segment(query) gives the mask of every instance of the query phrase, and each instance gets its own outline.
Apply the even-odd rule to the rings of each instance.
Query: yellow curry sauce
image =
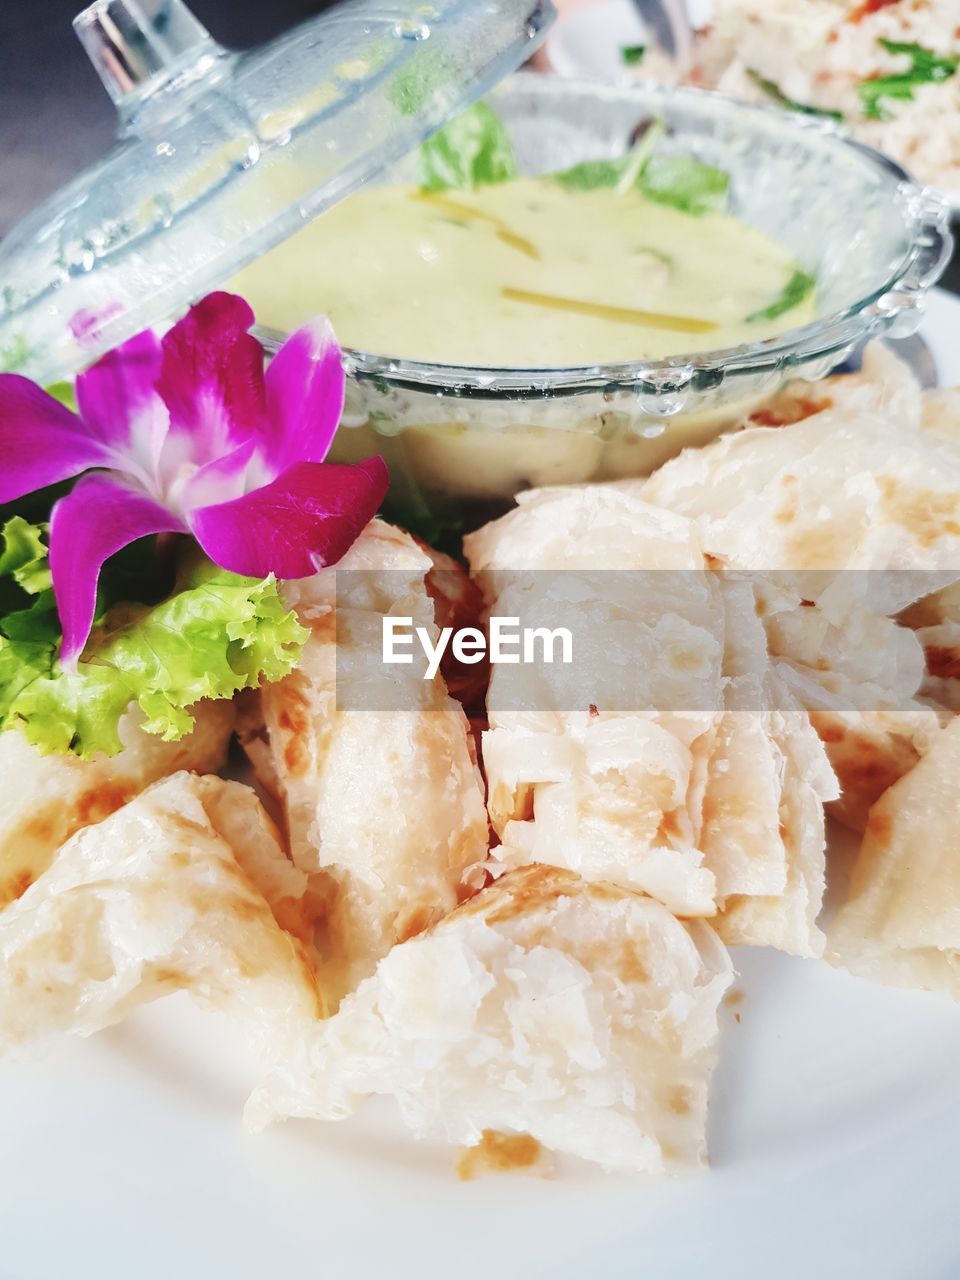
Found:
[[[549,177],[516,180],[465,191],[424,192],[414,187],[388,187],[365,190],[330,210],[240,274],[232,283],[249,299],[261,323],[287,332],[321,311],[329,315],[342,345],[367,352],[422,361],[490,367],[558,367],[676,355],[757,340],[807,322],[814,315],[813,293],[773,318],[756,315],[775,304],[798,267],[788,252],[772,238],[727,213],[692,215],[653,200],[636,189],[571,190]]]

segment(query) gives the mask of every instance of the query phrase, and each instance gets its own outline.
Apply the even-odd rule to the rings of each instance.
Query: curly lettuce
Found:
[[[60,628],[50,583],[44,527],[16,516],[6,521],[0,533],[0,729],[17,728],[43,752],[71,753],[83,758],[120,751],[119,722],[130,703],[137,703],[146,717],[143,729],[170,741],[189,733],[195,721],[190,709],[203,698],[228,699],[239,690],[283,678],[297,663],[307,634],[284,603],[276,580],[247,578],[219,569],[197,552],[186,557],[171,593],[156,603],[109,603],[100,614],[76,671],[66,671],[59,663]]]

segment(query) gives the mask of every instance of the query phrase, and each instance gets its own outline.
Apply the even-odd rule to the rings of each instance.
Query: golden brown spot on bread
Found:
[[[43,844],[58,843],[61,832],[60,824],[54,822],[50,814],[39,814],[25,822],[22,828],[23,839]]]
[[[818,399],[810,396],[798,395],[794,397],[784,397],[783,402],[757,409],[747,416],[747,424],[751,426],[776,428],[791,425],[821,412],[833,405],[829,397]]]
[[[740,989],[734,988],[724,997],[724,1004],[729,1007],[734,1008],[742,1004],[745,998],[745,993]]]
[[[676,811],[669,811],[664,813],[657,832],[658,840],[668,841],[670,838],[683,839],[683,830],[680,813]]]
[[[464,1149],[458,1159],[456,1168],[459,1177],[465,1181],[471,1180],[487,1172],[507,1172],[533,1169],[541,1160],[543,1152],[538,1141],[528,1135],[503,1133],[489,1129],[483,1129],[480,1142],[476,1146]]]
[[[931,676],[947,679],[960,679],[960,649],[937,646],[932,646],[925,649],[927,669]]]
[[[693,1108],[693,1100],[689,1091],[683,1086],[675,1086],[670,1092],[668,1099],[668,1107],[675,1115],[685,1116],[690,1114]]]
[[[855,533],[851,526],[844,524],[839,527],[830,520],[818,525],[797,532],[788,537],[786,551],[787,562],[793,570],[837,568],[842,562],[841,549],[848,539],[853,540]]]
[[[290,682],[284,682],[275,691],[280,704],[276,722],[284,735],[283,754],[284,766],[291,777],[301,777],[306,773],[309,765],[309,754],[305,745],[311,725],[308,703],[302,693]]]
[[[827,744],[837,744],[845,740],[846,732],[842,725],[830,724],[826,723],[818,727],[818,732],[822,741]]]
[[[79,826],[92,825],[103,820],[123,806],[131,797],[133,790],[129,785],[103,782],[94,788],[82,794],[77,798],[76,807],[77,822]]]
[[[774,514],[774,519],[777,523],[788,524],[795,522],[799,513],[799,504],[796,489],[797,480],[795,476],[789,474],[782,477],[781,483],[786,492],[783,503]]]
[[[279,927],[303,943],[310,943],[313,936],[317,913],[315,904],[308,895],[300,899],[286,897],[270,903],[274,917]]]
[[[625,984],[643,984],[649,982],[650,976],[648,969],[636,943],[631,940],[627,940],[623,944],[620,951],[617,969],[618,975]]]
[[[855,754],[832,761],[843,790],[867,791],[877,797],[902,776],[903,771],[896,761],[892,760],[878,744],[866,741],[856,745]]]
[[[433,923],[438,914],[435,904],[428,902],[421,902],[398,915],[395,924],[396,941],[402,943],[421,933]]]
[[[0,889],[0,908],[1,908],[18,899],[29,889],[34,882],[35,876],[28,870],[24,869],[7,881]]]
[[[162,967],[154,970],[153,979],[158,985],[171,986],[177,989],[183,989],[189,987],[191,980],[190,976],[184,972],[173,968]]]
[[[922,547],[930,547],[942,536],[960,536],[960,497],[954,492],[939,492],[907,486],[892,477],[882,476],[877,480],[881,490],[884,511],[888,518],[908,528]]]
[[[505,923],[542,908],[544,904],[552,899],[575,896],[582,888],[583,883],[575,873],[542,865],[537,865],[508,872],[490,888],[481,892],[459,911],[475,910],[484,914],[489,926]]]
[[[880,845],[888,844],[892,833],[892,818],[888,813],[874,809],[870,814],[864,836],[870,838]]]

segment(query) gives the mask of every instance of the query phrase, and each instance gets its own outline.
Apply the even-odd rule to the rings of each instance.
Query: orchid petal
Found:
[[[195,510],[187,515],[191,530],[205,551],[220,566],[241,574],[260,577],[272,573],[281,579],[311,576],[317,569],[340,560],[376,512],[387,491],[389,476],[383,460],[376,456],[354,465],[311,463],[296,463],[271,483],[230,502]]]
[[[322,317],[296,331],[283,345],[270,363],[265,376],[267,403],[273,434],[272,448],[266,454],[279,471],[296,461],[321,462],[325,458],[338,427],[344,406],[345,380],[341,352],[329,321]]]
[[[249,437],[259,437],[267,423],[262,346],[247,332],[255,320],[248,304],[237,296],[218,291],[203,298],[162,338],[162,363],[157,389],[169,409],[171,422],[162,465],[168,475],[175,473],[184,463],[203,464],[229,452]]]
[[[8,373],[0,375],[0,503],[12,501],[26,494],[75,476],[94,466],[102,466],[109,461],[109,453],[102,443],[89,435],[79,417],[27,378]]]
[[[179,494],[171,493],[172,505],[185,511],[225,502],[241,496],[250,488],[247,482],[252,463],[256,457],[258,446],[256,441],[248,440],[229,453],[204,465],[187,480]]]
[[[182,521],[142,492],[103,473],[95,473],[80,480],[71,492],[54,506],[50,521],[49,558],[52,579],[63,635],[61,662],[65,667],[73,667],[89,636],[95,612],[97,587],[102,564],[112,555],[137,539],[162,532],[186,531]]]
[[[169,422],[167,409],[155,390],[161,363],[161,343],[151,331],[144,331],[107,353],[75,381],[78,408],[85,427],[105,444],[129,456],[145,475],[153,476]]]

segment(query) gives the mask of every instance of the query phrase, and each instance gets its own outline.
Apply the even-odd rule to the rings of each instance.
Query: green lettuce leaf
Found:
[[[870,119],[881,120],[889,117],[883,106],[884,100],[912,100],[915,88],[921,84],[942,82],[953,76],[960,65],[960,55],[943,57],[917,44],[897,42],[880,37],[878,44],[891,54],[907,56],[910,60],[910,67],[904,72],[865,80],[857,87],[864,115]]]
[[[185,560],[172,594],[157,603],[117,603],[100,614],[76,672],[63,671],[58,660],[60,631],[47,568],[43,528],[14,517],[3,526],[0,556],[0,592],[6,610],[0,620],[0,729],[17,727],[43,752],[73,753],[84,758],[119,752],[118,722],[129,704],[136,702],[146,715],[144,730],[174,741],[190,731],[195,721],[189,709],[202,698],[227,699],[241,689],[282,678],[295,666],[307,634],[283,602],[276,580],[245,578],[220,569],[195,551]]]
[[[424,143],[420,148],[421,186],[426,191],[439,191],[453,189],[470,189],[483,185],[505,182],[519,175],[508,131],[496,113],[484,103],[478,102],[463,112]]]
[[[620,57],[623,64],[627,66],[635,66],[641,64],[646,52],[646,46],[642,44],[635,44],[620,47]]]
[[[10,578],[29,595],[35,595],[51,587],[51,581],[44,538],[45,530],[42,526],[30,523],[18,515],[6,521],[0,534],[2,545],[0,552],[0,578]]]

